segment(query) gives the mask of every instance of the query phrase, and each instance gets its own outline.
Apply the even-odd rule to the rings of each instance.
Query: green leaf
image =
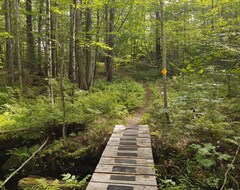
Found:
[[[234,168],[235,170],[235,166],[232,164],[227,164],[227,166],[228,168],[233,170]]]
[[[230,159],[232,157],[230,155],[226,154],[220,154],[218,158],[218,159],[222,161],[222,160],[226,160],[226,161]]]
[[[196,149],[200,149],[202,147],[200,145],[196,144],[191,144],[190,147],[196,150]]]
[[[208,151],[210,150],[208,149],[204,147],[205,148],[201,148],[198,150],[198,154],[203,155],[208,155],[212,154]]]
[[[69,173],[65,174],[62,174],[63,178],[61,179],[66,181],[69,180],[71,178],[71,174]]]
[[[211,166],[215,165],[215,164],[214,160],[208,159],[198,159],[197,161],[202,165],[207,168],[211,167]]]
[[[205,145],[204,143],[205,148],[209,150],[215,150],[217,148],[210,143],[206,143]]]

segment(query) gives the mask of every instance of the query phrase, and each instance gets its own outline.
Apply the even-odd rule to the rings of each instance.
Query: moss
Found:
[[[27,177],[20,180],[18,184],[18,189],[21,190],[28,190],[32,189],[43,190],[47,189],[50,190],[61,190],[59,189],[68,190],[73,190],[73,189],[77,190],[81,190],[85,188],[84,186],[81,186],[77,184],[71,184],[61,180],[54,179],[50,179],[39,177],[34,176],[32,177]]]

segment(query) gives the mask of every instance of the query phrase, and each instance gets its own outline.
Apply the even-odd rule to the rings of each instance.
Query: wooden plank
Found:
[[[127,141],[113,140],[110,139],[108,143],[107,142],[107,146],[120,146],[118,145],[125,146],[123,145],[127,146],[131,146],[144,147],[151,147],[151,143],[149,142],[140,141],[140,142]]]
[[[145,134],[149,134],[149,131],[147,130],[136,130],[130,129],[132,130],[120,129],[114,129],[113,134],[117,134],[128,133],[132,133]]]
[[[98,183],[92,182],[88,185],[87,190],[157,190],[157,186],[153,186],[139,185],[128,185],[109,183]]]
[[[115,126],[114,131],[113,129],[113,133],[122,133],[128,131],[137,131],[143,133],[149,133],[149,131],[148,127],[143,126],[141,127],[129,127],[119,126]]]
[[[155,172],[153,168],[151,167],[135,166],[117,165],[106,165],[98,164],[97,169],[96,167],[95,173],[105,173],[120,174],[124,174],[147,175],[154,175],[155,177]]]
[[[110,176],[120,176],[117,174],[112,174],[98,173],[94,173],[92,177],[91,182],[99,182],[99,179],[101,179],[101,182],[108,183],[112,183],[127,184],[140,185],[144,185],[157,186],[156,179],[156,177],[152,175],[135,175],[135,179],[135,181],[114,180],[110,178],[112,177]],[[125,175],[128,176],[134,176],[134,175]]]
[[[131,166],[132,165],[151,166],[150,167],[154,166],[153,160],[152,159],[148,159],[144,158],[145,159],[138,158],[134,159],[136,158],[131,159],[127,158],[115,158],[105,157],[101,157],[100,162],[99,160],[99,164],[114,165],[118,164],[119,165],[126,165],[126,164]]]
[[[102,155],[102,157],[132,157],[142,158],[149,159],[153,159],[152,154],[152,149],[149,147],[134,147],[116,146],[107,146],[104,151]],[[134,150],[138,149],[137,150],[137,151]],[[124,155],[125,152],[126,155]],[[122,152],[123,154],[121,154]],[[131,150],[133,151],[130,151]],[[132,153],[132,156],[131,155]]]
[[[125,136],[121,137],[112,137],[108,140],[111,141],[134,141],[134,140],[141,143],[151,143],[151,142],[150,138],[139,138],[132,136]]]
[[[121,133],[122,134],[118,133],[120,134],[116,133],[113,133],[111,136],[111,138],[127,137],[131,137],[144,138],[150,138],[150,134],[149,133],[143,134],[133,134],[123,133],[125,134]]]

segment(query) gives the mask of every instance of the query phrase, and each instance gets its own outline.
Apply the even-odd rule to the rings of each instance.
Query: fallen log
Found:
[[[48,178],[38,177],[34,176],[30,176],[20,180],[18,184],[18,188],[19,190],[30,189],[40,189],[53,188],[67,190],[84,190],[86,187],[86,185],[82,185],[71,183],[66,182],[66,181],[54,179]]]

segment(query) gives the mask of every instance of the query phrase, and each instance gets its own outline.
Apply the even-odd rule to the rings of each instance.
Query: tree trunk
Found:
[[[75,7],[76,3],[74,2],[77,0],[73,0],[74,8],[73,5],[70,5],[70,36],[69,59],[69,78],[72,82],[73,81],[75,80],[76,64],[76,55],[75,57],[76,51],[76,47],[75,49],[76,41],[75,34],[76,32],[75,27],[76,23],[75,25],[76,18],[75,20],[76,10],[77,8]]]
[[[167,123],[170,123],[170,118],[168,106],[167,92],[166,77],[167,68],[166,65],[166,48],[165,37],[164,20],[164,0],[161,0],[160,2],[161,18],[161,28],[162,44],[162,69],[163,77],[163,90],[164,106],[166,119]]]
[[[93,71],[92,54],[92,49],[91,45],[92,39],[92,33],[91,35],[92,29],[92,8],[87,8],[86,11],[86,36],[88,43],[87,47],[86,48],[86,77],[87,89],[90,89],[92,84]]]
[[[47,68],[48,84],[48,88],[49,98],[52,104],[53,107],[54,105],[53,91],[52,84],[52,64],[51,41],[51,8],[51,0],[46,0],[46,54]]]
[[[62,64],[61,62],[60,77],[60,91],[62,104],[63,114],[63,120],[62,133],[62,137],[65,138],[66,138],[66,105],[65,100],[64,89],[63,85],[64,69],[64,57],[63,55],[60,56],[63,56],[62,61],[61,59]],[[62,51],[62,55],[64,53],[64,51]]]
[[[11,17],[11,11],[10,4],[9,0],[5,0],[4,4],[5,12],[5,27],[6,33],[7,31],[9,35],[6,39],[6,67],[10,76],[9,78],[12,85],[14,82],[14,73],[13,56],[13,42],[11,37],[9,36],[12,35]]]
[[[79,5],[80,4],[82,4],[82,1],[80,0],[76,0],[76,8],[77,6],[76,13],[76,49],[76,62],[78,69],[78,84],[79,88],[83,90],[87,90],[86,75],[86,73],[84,61],[84,55],[83,48],[80,44],[80,39],[82,39],[82,11]]]
[[[109,47],[112,48],[112,49],[108,51],[109,58],[107,64],[107,80],[108,82],[112,82],[113,78],[113,59],[114,53],[113,55],[114,41],[114,34],[113,36],[114,28],[114,8],[112,7],[110,9],[109,26]],[[113,7],[115,3],[115,0],[112,0],[112,5]]]
[[[56,41],[57,41],[56,37],[57,27],[57,17],[56,12],[55,14],[52,10],[51,13],[51,49],[52,65],[52,77],[55,78],[57,74],[57,45]],[[57,3],[54,3],[55,6],[57,6]]]
[[[95,49],[94,62],[94,72],[93,70],[94,76],[93,75],[94,79],[96,77],[97,67],[97,63],[99,48],[97,45]],[[99,42],[100,26],[100,12],[101,11],[97,10],[97,29],[96,38],[96,42]]]
[[[23,83],[22,74],[23,76],[22,69],[21,53],[20,38],[20,17],[19,8],[19,4],[18,0],[14,0],[15,12],[16,21],[15,19],[16,29],[16,40],[15,38],[16,46],[16,56],[18,68],[19,80],[19,82],[20,90],[23,91]]]
[[[40,2],[39,9],[38,24],[38,53],[37,58],[38,62],[37,65],[38,69],[38,73],[40,76],[43,75],[42,68],[42,62],[41,64],[42,60],[42,36],[41,38],[42,34],[42,19],[43,9],[44,5],[43,0],[39,0]]]
[[[34,39],[33,32],[32,15],[32,0],[26,0],[26,25],[27,43],[27,65],[29,68],[31,72],[35,72],[36,61],[35,50]]]
[[[160,14],[159,10],[157,10],[155,11],[156,21],[156,31],[155,36],[156,34],[155,39],[155,57],[156,65],[160,65],[161,55],[160,37]]]

